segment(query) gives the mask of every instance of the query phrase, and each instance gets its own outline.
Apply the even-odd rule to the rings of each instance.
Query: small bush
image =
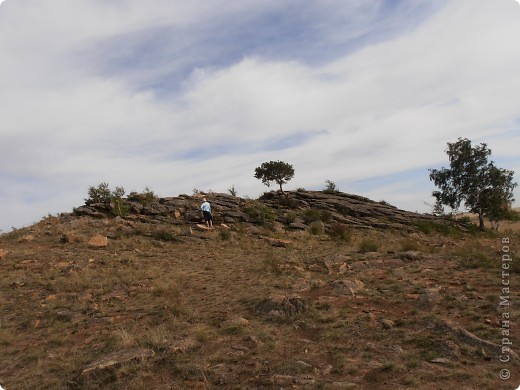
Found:
[[[225,229],[226,230],[220,230],[219,233],[219,238],[223,241],[228,241],[232,238],[232,234],[229,230]]]
[[[448,225],[450,224],[431,221],[423,221],[425,220],[416,222],[417,228],[422,232],[426,234],[439,233],[443,235],[448,236],[458,237],[461,235],[461,231],[453,226]]]
[[[330,180],[326,180],[326,186],[324,190],[323,189],[323,193],[330,194],[334,194],[340,191],[334,182]]]
[[[294,222],[295,222],[296,218],[296,213],[295,213],[291,211],[286,214],[284,219],[285,219],[286,224],[290,224]]]
[[[418,244],[415,240],[409,238],[407,239],[403,239],[400,243],[400,247],[401,251],[405,252],[408,251],[416,251],[419,249],[419,245]]]
[[[303,213],[303,219],[304,219],[306,223],[311,223],[315,221],[329,222],[332,218],[332,213],[328,210],[321,209],[315,208],[308,208],[310,209],[306,209]]]
[[[230,194],[231,195],[235,197],[237,196],[237,192],[235,188],[234,183],[229,189],[228,187],[228,191]]]
[[[360,244],[359,247],[359,252],[363,253],[370,252],[377,252],[379,248],[379,244],[373,240],[369,239],[363,239]]]
[[[152,233],[152,237],[157,240],[162,241],[168,242],[175,241],[176,239],[174,235],[170,232],[166,230],[162,229],[160,230],[155,231]]]
[[[336,222],[331,225],[328,231],[329,236],[334,239],[337,240],[341,241],[350,242],[352,238],[352,233],[350,230],[346,225]]]
[[[315,221],[311,223],[308,229],[311,234],[314,235],[320,235],[324,233],[324,227],[322,222],[320,221]]]
[[[252,200],[247,200],[244,210],[249,216],[251,218],[256,221],[262,226],[272,227],[274,223],[276,215],[274,211],[268,206],[258,201]]]

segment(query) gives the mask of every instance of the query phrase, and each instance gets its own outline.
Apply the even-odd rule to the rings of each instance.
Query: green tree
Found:
[[[282,193],[287,196],[283,190],[282,185],[285,184],[294,177],[294,170],[293,166],[287,163],[280,161],[271,161],[262,163],[261,166],[256,168],[254,177],[261,180],[266,186],[270,187],[271,183],[274,182],[278,184]]]
[[[430,169],[430,179],[440,189],[432,193],[439,205],[446,205],[456,210],[462,205],[472,212],[479,215],[479,229],[484,231],[484,216],[492,216],[499,217],[501,212],[510,209],[513,201],[513,191],[517,184],[513,182],[514,172],[496,167],[493,161],[488,161],[491,151],[484,142],[472,148],[471,141],[465,138],[459,138],[457,142],[448,144],[447,153],[451,168]]]
[[[108,183],[102,181],[97,187],[91,186],[88,190],[88,194],[89,198],[85,199],[86,206],[97,203],[110,204],[111,198],[111,192]]]

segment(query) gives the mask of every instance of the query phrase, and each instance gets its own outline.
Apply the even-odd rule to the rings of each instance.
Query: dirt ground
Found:
[[[520,350],[518,262],[519,225],[503,226],[498,233],[408,233],[396,231],[354,230],[349,237],[337,240],[327,235],[299,231],[277,232],[262,228],[252,233],[243,228],[186,231],[167,225],[127,225],[124,221],[88,219],[64,220],[49,216],[34,226],[0,235],[0,381],[6,390],[37,389],[458,389],[516,389],[520,384],[519,357]],[[108,238],[108,245],[96,247],[88,241],[97,234]]]

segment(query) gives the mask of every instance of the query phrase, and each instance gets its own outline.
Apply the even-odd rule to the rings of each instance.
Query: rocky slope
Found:
[[[517,348],[519,332],[502,321],[506,312],[516,324],[519,315],[500,303],[502,237],[477,233],[465,234],[466,225],[404,211],[354,195],[313,192],[291,192],[288,200],[278,193],[268,193],[260,200],[243,199],[224,194],[206,194],[214,208],[217,227],[212,230],[204,229],[198,209],[202,195],[155,199],[133,194],[122,204],[89,204],[57,217],[49,216],[32,226],[0,236],[0,382],[5,389],[326,389],[514,389],[520,380]],[[512,257],[520,238],[519,232],[508,232]],[[505,353],[501,346],[506,329],[513,348]],[[520,268],[511,264],[512,285]],[[512,375],[508,380],[499,379],[505,369]],[[508,300],[515,303],[519,296],[514,290]]]
[[[203,195],[211,202],[216,223],[234,224],[238,223],[255,224],[266,222],[277,222],[278,226],[290,229],[307,229],[312,222],[322,221],[327,228],[334,224],[342,224],[355,228],[366,228],[397,229],[409,231],[415,231],[419,225],[433,221],[446,224],[455,225],[454,221],[447,221],[428,215],[401,210],[383,202],[376,202],[364,197],[339,192],[331,194],[315,191],[288,192],[287,199],[279,192],[270,192],[265,194],[257,201],[237,197],[222,193],[198,194],[192,196],[184,195],[173,197],[156,198],[152,201],[146,201],[137,195],[124,200],[129,210],[122,217],[127,220],[151,223],[157,222],[178,225],[186,223],[200,223],[202,218],[199,208]],[[116,214],[113,206],[98,203],[79,207],[74,210],[74,215],[102,218]],[[270,210],[264,209],[259,205],[269,206]],[[273,219],[265,222],[265,218]]]

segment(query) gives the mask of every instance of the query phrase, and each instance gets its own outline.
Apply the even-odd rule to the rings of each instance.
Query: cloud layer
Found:
[[[322,189],[327,178],[336,182],[341,190],[358,193],[411,210],[427,211],[431,192],[427,169],[447,165],[444,148],[460,136],[488,144],[498,165],[520,173],[520,159],[517,148],[520,143],[520,49],[513,38],[520,35],[520,7],[513,1],[458,0],[449,2],[371,0],[310,2],[305,5],[295,1],[214,1],[104,1],[90,0],[41,2],[33,0],[7,0],[0,8],[0,227],[3,231],[35,222],[48,213],[67,211],[83,203],[89,186],[104,182],[138,192],[148,186],[160,195],[169,196],[199,188],[225,192],[233,183],[241,195],[256,196],[266,188],[253,177],[254,168],[265,161],[282,159],[293,164],[297,174],[289,186]]]

